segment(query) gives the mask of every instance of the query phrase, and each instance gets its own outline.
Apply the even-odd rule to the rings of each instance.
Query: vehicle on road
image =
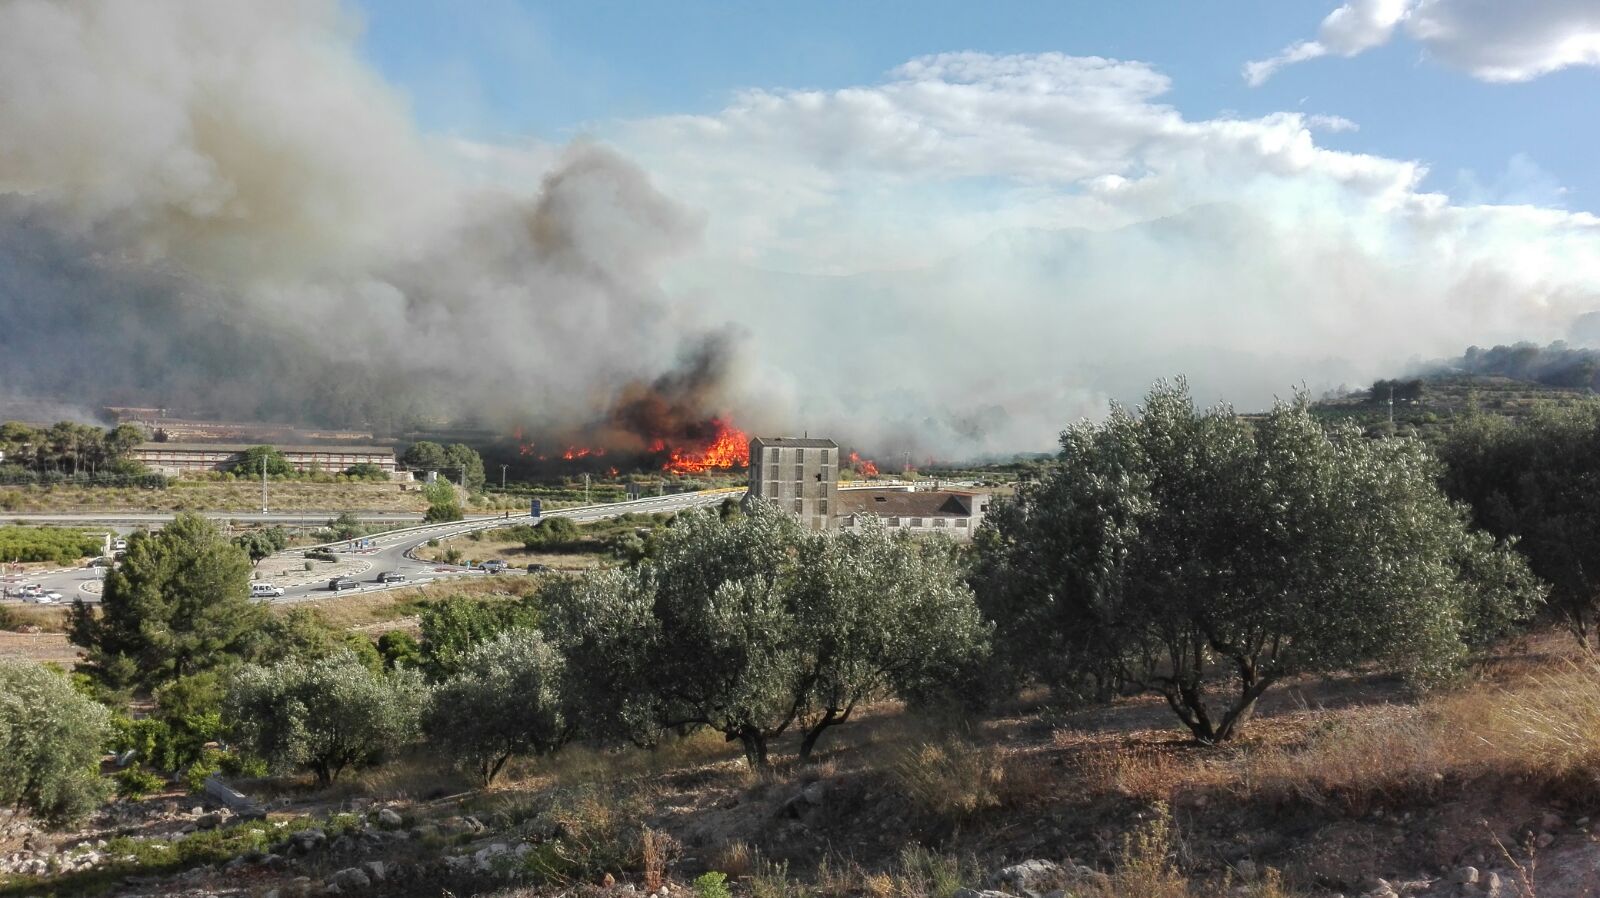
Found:
[[[112,549],[115,551],[125,551],[127,547],[127,540],[119,537],[114,540],[112,544]]]
[[[528,563],[526,569],[529,574],[546,572],[550,570],[548,565],[540,563]]]
[[[44,593],[43,587],[39,584],[35,583],[23,584],[10,590],[11,595],[27,600],[31,600],[36,598]]]
[[[102,556],[90,560],[85,567],[92,568],[111,568],[114,564],[114,559],[108,556]]]
[[[38,593],[25,600],[39,604],[55,604],[59,603],[64,599],[61,593],[50,591]]]
[[[489,573],[498,573],[503,572],[506,568],[506,561],[496,559],[483,562],[482,569]]]
[[[337,577],[330,580],[327,588],[331,591],[336,592],[358,588],[359,584],[356,580],[346,577]]]
[[[278,587],[271,583],[253,583],[251,586],[251,598],[271,598],[282,597],[286,594],[284,588]]]
[[[406,583],[408,578],[404,575],[394,571],[390,571],[379,574],[374,581],[383,584]]]

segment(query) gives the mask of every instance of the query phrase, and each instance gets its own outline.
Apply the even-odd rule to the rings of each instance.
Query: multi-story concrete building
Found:
[[[833,440],[758,437],[750,440],[749,495],[752,499],[771,501],[796,514],[804,526],[814,530],[831,529],[837,509],[839,448]]]

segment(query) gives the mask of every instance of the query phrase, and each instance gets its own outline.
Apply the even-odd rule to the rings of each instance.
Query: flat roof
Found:
[[[135,447],[133,451],[243,452],[260,445],[269,445],[280,452],[296,453],[395,454],[392,447],[335,444],[319,445],[282,445],[263,443],[187,443],[147,441]]]
[[[757,437],[751,439],[750,444],[770,447],[791,448],[838,448],[837,443],[830,439],[793,438],[771,437]]]

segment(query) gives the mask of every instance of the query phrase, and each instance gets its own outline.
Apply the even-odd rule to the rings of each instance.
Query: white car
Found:
[[[282,597],[286,594],[284,588],[276,586],[270,583],[255,583],[251,585],[251,598],[271,598]]]
[[[55,604],[59,603],[64,599],[61,593],[51,591],[38,593],[27,600],[40,604]]]
[[[44,590],[40,584],[24,584],[12,590],[12,594],[17,596],[25,600],[33,600],[44,594]]]

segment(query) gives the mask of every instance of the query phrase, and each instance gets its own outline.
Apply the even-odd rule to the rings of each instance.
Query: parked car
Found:
[[[328,590],[336,592],[358,588],[359,584],[356,580],[346,577],[338,577],[330,580],[328,584]]]
[[[537,563],[528,563],[526,569],[529,574],[548,572],[550,569],[547,564]]]
[[[118,537],[112,542],[112,547],[114,551],[125,551],[127,547],[127,543],[126,539]]]
[[[27,600],[38,604],[55,604],[59,603],[64,599],[61,593],[50,591],[38,593]]]
[[[407,576],[394,571],[388,571],[380,574],[375,581],[381,584],[386,584],[403,583],[407,582]]]
[[[26,600],[30,600],[35,599],[44,593],[43,587],[39,584],[34,583],[32,584],[24,584],[12,590],[12,594]]]
[[[251,584],[251,598],[273,598],[285,596],[285,591],[283,587],[278,587],[271,583],[260,582]]]
[[[90,560],[86,566],[90,568],[111,568],[114,564],[114,559],[107,556],[102,556]]]
[[[483,562],[482,569],[489,573],[498,573],[503,572],[506,568],[506,561],[495,559]]]

